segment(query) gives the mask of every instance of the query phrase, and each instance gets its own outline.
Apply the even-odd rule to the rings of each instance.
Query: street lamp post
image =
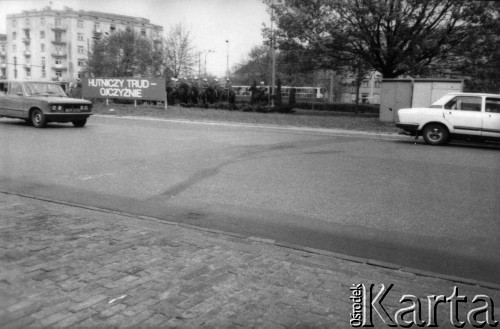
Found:
[[[205,53],[205,79],[207,76],[207,55],[212,52],[216,52],[212,50],[207,50]]]
[[[228,80],[230,76],[229,69],[229,40],[226,40],[227,59],[226,64],[226,76]]]

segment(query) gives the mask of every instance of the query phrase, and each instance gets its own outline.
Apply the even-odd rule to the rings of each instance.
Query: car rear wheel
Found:
[[[426,126],[425,127],[423,131],[423,137],[426,143],[430,144],[431,145],[442,145],[447,143],[449,139],[449,133],[446,127],[442,125],[438,124],[430,124]]]
[[[75,127],[81,127],[85,126],[87,120],[85,119],[79,119],[81,120],[76,120],[72,122]]]
[[[32,111],[31,116],[31,122],[34,127],[39,128],[45,127],[47,122],[44,114],[41,110],[37,109],[36,109]]]

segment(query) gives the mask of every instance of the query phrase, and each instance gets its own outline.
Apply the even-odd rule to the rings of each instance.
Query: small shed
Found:
[[[463,80],[459,79],[431,79],[433,78],[424,79],[420,78],[416,79],[404,79],[383,79],[382,84],[379,119],[382,121],[395,122],[397,117],[397,111],[402,108],[419,107],[426,107],[448,93],[453,92],[463,92]]]

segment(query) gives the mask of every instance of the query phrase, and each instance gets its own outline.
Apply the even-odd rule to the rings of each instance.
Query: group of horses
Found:
[[[226,102],[230,104],[235,104],[236,98],[236,94],[234,90],[211,86],[199,87],[195,85],[191,85],[185,82],[182,82],[176,85],[167,85],[166,89],[167,95],[167,103],[170,105],[178,104],[195,106],[200,104],[204,106],[220,102]],[[255,84],[248,90],[252,92],[250,102],[251,105],[257,103],[261,104],[268,101],[268,94],[258,90]]]

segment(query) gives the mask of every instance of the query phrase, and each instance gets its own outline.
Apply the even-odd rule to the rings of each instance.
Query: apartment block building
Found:
[[[0,74],[5,78],[17,80],[68,81],[73,81],[86,75],[86,61],[94,43],[98,39],[119,31],[133,31],[151,40],[157,45],[161,44],[163,36],[163,26],[151,24],[148,19],[93,11],[76,10],[66,7],[62,10],[55,10],[48,6],[41,10],[31,10],[16,14],[7,15],[5,47],[1,48],[2,40],[0,34],[0,63],[4,63],[1,68]]]
[[[7,61],[6,51],[7,47],[7,38],[5,34],[0,34],[0,79],[6,79]]]

